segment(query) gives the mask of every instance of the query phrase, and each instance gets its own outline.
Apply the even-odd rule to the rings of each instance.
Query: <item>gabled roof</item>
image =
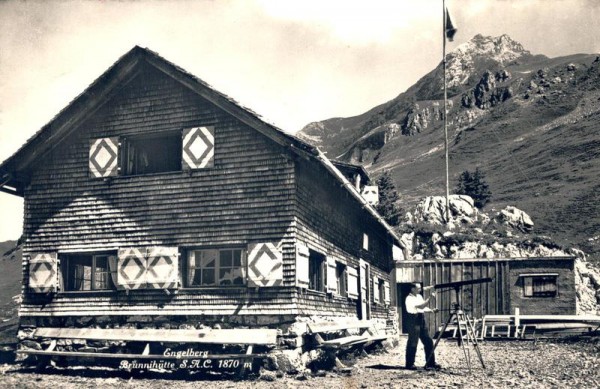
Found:
[[[357,174],[361,176],[361,182],[366,185],[371,180],[369,175],[363,166],[349,163],[336,160],[331,160],[332,164],[346,176],[347,178]]]
[[[28,170],[42,157],[53,150],[56,146],[119,91],[121,87],[136,76],[144,64],[150,65],[169,76],[221,109],[293,152],[317,161],[336,179],[340,181],[350,193],[387,231],[396,243],[400,245],[398,236],[376,211],[365,201],[344,176],[324,155],[319,149],[292,135],[288,134],[271,124],[265,122],[254,112],[247,108],[243,107],[231,98],[217,91],[205,82],[146,48],[135,46],[115,63],[61,111],[47,124],[38,131],[13,155],[0,165],[0,191],[23,196],[21,187],[28,181]],[[16,192],[4,187],[6,186],[17,188]]]

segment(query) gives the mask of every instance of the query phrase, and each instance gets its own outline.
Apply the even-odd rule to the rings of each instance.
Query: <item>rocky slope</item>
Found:
[[[600,166],[600,141],[597,130],[600,117],[600,56],[583,54],[551,59],[541,55],[533,55],[507,36],[485,37],[478,35],[448,55],[448,126],[450,138],[450,174],[453,187],[462,171],[479,167],[484,171],[493,194],[491,206],[499,209],[515,204],[536,219],[536,232],[553,236],[565,245],[578,246],[594,257],[600,258]],[[425,196],[444,193],[444,174],[442,69],[440,65],[399,96],[358,116],[347,118],[336,118],[309,124],[298,134],[328,152],[329,157],[362,164],[374,177],[386,170],[390,171],[405,205],[413,205]]]

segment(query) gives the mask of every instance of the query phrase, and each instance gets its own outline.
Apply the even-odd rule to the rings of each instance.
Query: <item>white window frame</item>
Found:
[[[530,298],[554,298],[558,297],[559,293],[558,273],[532,273],[528,274],[520,274],[519,276],[522,280],[521,279],[523,290],[523,297]],[[536,291],[534,289],[534,278],[553,278],[554,280],[555,290],[553,295],[544,295],[543,292],[538,291],[537,293],[543,293],[536,295]],[[527,288],[528,279],[530,280],[531,294],[527,292],[528,286]]]
[[[337,282],[336,294],[343,297],[348,297],[347,272],[347,266],[340,262],[336,262],[336,284]],[[341,268],[341,273],[339,272]]]
[[[61,292],[86,292],[109,291],[117,291],[117,286],[114,280],[116,280],[117,264],[116,253],[69,253],[67,254],[59,255],[60,265],[59,277],[61,278]],[[67,289],[67,285],[75,285],[75,280],[74,267],[76,266],[72,261],[78,257],[90,257],[90,262],[89,266],[91,267],[89,283],[90,287],[89,289],[75,289],[71,288]],[[105,274],[107,278],[105,282],[108,287],[104,288],[96,288],[97,274],[101,274],[99,273]],[[100,272],[96,271],[98,258],[102,258],[103,256],[106,260],[106,271]],[[114,257],[114,270],[110,270],[109,257]],[[83,280],[81,285],[84,285]]]
[[[185,279],[185,284],[186,288],[193,288],[238,287],[243,287],[247,286],[247,253],[245,248],[239,247],[226,247],[224,248],[205,248],[191,249],[187,250],[186,258]],[[239,269],[241,270],[242,284],[223,284],[219,283],[220,270],[224,267],[221,266],[221,252],[232,251],[232,264],[234,256],[233,251],[240,251],[240,264]],[[219,253],[215,261],[215,266],[210,268],[200,266],[192,265],[191,262],[192,255],[196,258],[197,253],[205,252],[208,251],[216,251]],[[209,269],[214,272],[214,284],[202,284],[202,274]],[[196,277],[192,277],[191,272],[196,269],[200,270],[200,281],[197,285],[190,281]],[[235,269],[239,267],[231,265],[230,269]]]

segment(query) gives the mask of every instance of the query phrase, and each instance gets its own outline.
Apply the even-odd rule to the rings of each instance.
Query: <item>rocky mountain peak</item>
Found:
[[[471,40],[460,45],[453,51],[454,57],[488,57],[504,65],[526,54],[530,54],[530,52],[524,49],[522,45],[505,34],[497,37],[485,36],[479,34],[474,36]]]
[[[525,55],[530,55],[530,52],[524,49],[522,45],[505,34],[497,37],[485,36],[478,34],[469,41],[460,45],[451,53],[447,55],[448,86],[451,87],[465,84],[469,78],[471,70],[476,68],[475,64],[479,61],[494,61],[504,66]]]

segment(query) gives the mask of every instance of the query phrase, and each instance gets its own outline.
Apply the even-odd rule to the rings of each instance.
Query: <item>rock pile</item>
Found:
[[[578,300],[577,313],[580,314],[600,314],[600,269],[596,268],[588,262],[587,262],[584,257],[575,261],[575,273],[576,291]]]

